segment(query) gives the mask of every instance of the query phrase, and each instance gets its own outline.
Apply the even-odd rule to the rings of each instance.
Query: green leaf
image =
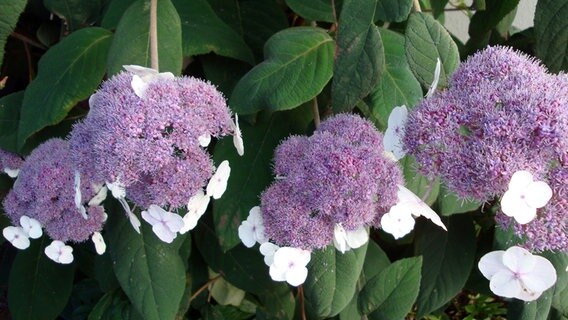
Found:
[[[274,319],[289,320],[293,319],[296,303],[293,295],[288,286],[279,286],[273,290],[269,291],[258,297],[263,305],[257,311],[258,319]]]
[[[418,197],[422,198],[428,193],[428,197],[424,200],[428,205],[432,205],[435,201],[438,196],[440,189],[440,183],[438,177],[436,180],[432,181],[417,172],[416,169],[417,166],[414,157],[408,155],[401,160],[401,164],[403,168],[403,172],[407,188],[417,195]]]
[[[105,237],[108,241],[115,274],[122,288],[138,312],[146,319],[173,319],[177,312],[185,287],[185,270],[184,265],[178,253],[178,248],[170,244],[165,243],[158,239],[152,230],[150,224],[142,223],[141,234],[136,233],[123,212],[115,207],[114,211],[110,213]]]
[[[15,28],[18,21],[20,15],[24,10],[26,6],[27,0],[4,0],[0,2],[0,12],[2,12],[2,15],[0,15],[0,67],[2,67],[4,54],[4,48],[6,44],[7,39]]]
[[[108,292],[102,297],[94,307],[89,315],[88,320],[134,320],[143,319],[134,308],[128,300],[124,293],[118,288]]]
[[[331,22],[331,23],[336,22],[336,18],[333,11],[332,3],[335,3],[335,10],[339,13],[341,5],[343,1],[339,0],[332,1],[330,0],[312,0],[308,1],[302,0],[286,0],[286,4],[295,12],[304,18],[310,20],[316,21]]]
[[[2,124],[0,127],[0,148],[12,152],[18,152],[17,135],[21,108],[24,96],[24,91],[20,91],[0,98],[0,123]]]
[[[416,229],[415,248],[415,254],[423,256],[422,278],[417,303],[417,319],[442,306],[462,290],[472,269],[475,257],[475,236],[474,225],[471,217],[467,215],[454,215],[444,221],[448,230],[447,232],[427,220]]]
[[[536,43],[535,47],[536,51],[536,56],[540,58],[547,67],[553,72],[558,72],[562,70],[568,70],[568,19],[565,18],[568,16],[568,0],[539,0],[537,3],[534,20],[534,26]]]
[[[175,6],[180,15],[182,26],[183,56],[199,55],[213,52],[219,55],[233,58],[253,64],[254,60],[251,50],[246,44],[240,35],[218,17],[206,0],[172,0]]]
[[[413,0],[378,0],[374,20],[378,20],[386,22],[401,22],[407,19],[413,6]]]
[[[568,316],[568,272],[566,272],[566,268],[568,265],[568,254],[563,252],[555,253],[548,252],[542,256],[546,258],[552,263],[556,270],[557,276],[557,281],[554,287],[554,293],[552,299],[552,306],[565,316]]]
[[[94,27],[80,30],[73,33],[56,45],[50,48],[43,56],[39,62],[38,76],[26,89],[21,110],[18,134],[18,148],[22,147],[29,136],[47,126],[56,124],[63,120],[71,108],[80,101],[90,96],[100,83],[105,73],[105,61],[111,40],[112,33],[104,29]]]
[[[288,112],[278,112],[264,116],[254,127],[241,120],[241,129],[245,143],[245,153],[242,157],[237,154],[231,138],[222,139],[216,146],[213,158],[216,164],[228,159],[232,170],[226,191],[220,199],[213,201],[213,214],[217,236],[223,251],[229,250],[240,242],[237,230],[242,221],[246,219],[251,208],[259,205],[259,195],[272,182],[272,169],[271,162],[274,150],[280,141],[292,133],[303,133],[311,119],[311,113],[308,108],[304,107]]]
[[[340,18],[337,39],[336,57],[334,67],[334,75],[332,83],[332,107],[335,112],[350,111],[357,103],[361,99],[369,94],[377,84],[385,67],[385,59],[383,45],[378,28],[374,24],[374,17],[377,0],[349,0],[344,3]]]
[[[334,246],[329,246],[324,249],[312,252],[311,262],[308,265],[308,276],[304,284],[305,300],[306,305],[320,318],[327,317],[332,317],[340,313],[349,303],[352,299],[355,292],[358,279],[362,269],[366,254],[367,248],[367,244],[360,248],[342,253],[336,250]]]
[[[378,244],[373,241],[369,241],[368,247],[361,276],[360,281],[363,281],[363,284],[367,282],[370,279],[376,276],[380,272],[389,266],[391,263],[387,255]]]
[[[419,83],[414,76],[405,57],[404,40],[404,36],[387,29],[380,28],[381,37],[384,46],[385,54],[386,67],[379,80],[378,84],[372,91],[366,100],[374,117],[379,120],[381,127],[386,128],[389,116],[393,108],[397,106],[405,105],[410,108],[418,103],[422,98],[423,94]]]
[[[235,88],[230,99],[230,104],[238,114],[250,114],[262,110],[281,110],[292,109],[310,100],[319,94],[328,82],[332,75],[333,61],[333,40],[324,29],[312,27],[295,27],[278,32],[268,40],[265,46],[265,61],[256,66],[241,79]]]
[[[40,239],[32,240],[29,248],[19,252],[13,264],[10,272],[8,288],[8,304],[11,314],[14,319],[28,319],[32,320],[55,319],[63,310],[71,294],[74,272],[74,266],[58,264],[49,259],[44,253],[44,249],[50,240],[45,235]]]
[[[100,0],[91,0],[87,1],[79,0],[44,0],[43,2],[46,8],[65,21],[66,28],[71,32],[81,28],[86,27],[94,23],[98,16],[101,9],[101,5]]]
[[[550,312],[553,290],[546,290],[536,301],[526,302],[515,299],[509,304],[507,317],[508,319],[523,320],[547,320]]]
[[[479,202],[473,200],[465,199],[461,199],[454,193],[450,191],[444,187],[440,189],[437,201],[438,206],[440,214],[444,216],[450,216],[450,215],[468,212],[475,210],[481,205]]]
[[[116,29],[121,18],[124,13],[136,0],[110,0],[107,7],[106,11],[101,22],[101,26],[109,30]]]
[[[519,0],[486,0],[485,2],[486,10],[479,10],[472,16],[469,28],[469,34],[472,39],[480,39],[484,37],[494,28],[498,25],[501,20],[517,7]]]
[[[369,280],[359,295],[359,311],[363,314],[367,315],[368,319],[403,319],[410,312],[419,292],[422,262],[422,257],[414,257],[397,261],[392,264],[382,271],[375,277]]]
[[[150,7],[149,1],[139,0],[130,6],[122,16],[116,30],[110,49],[107,64],[109,74],[113,75],[123,70],[122,65],[136,65],[150,67],[151,62],[149,42],[150,43],[149,23]],[[162,72],[168,71],[176,74],[180,74],[182,66],[182,35],[180,18],[175,8],[170,0],[160,0],[158,3],[157,13],[158,27],[158,42],[159,70]]]
[[[206,79],[216,86],[223,93],[225,97],[230,96],[234,88],[243,75],[250,70],[251,67],[247,63],[215,55],[207,55],[200,58],[200,59]]]
[[[405,44],[406,56],[412,71],[423,87],[428,88],[433,81],[437,58],[440,58],[442,65],[438,87],[439,88],[447,86],[449,77],[459,64],[459,54],[457,46],[444,27],[430,15],[420,12],[416,12],[411,14],[407,24],[405,35]]]

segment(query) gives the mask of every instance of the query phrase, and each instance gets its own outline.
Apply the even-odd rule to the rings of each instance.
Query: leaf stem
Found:
[[[220,274],[210,279],[202,286],[190,297],[189,302],[190,302],[194,299],[202,292],[210,286],[208,285],[210,285],[215,282],[220,278],[221,278],[221,274]]]
[[[414,10],[417,12],[422,12],[419,0],[414,0],[413,2],[414,6]]]
[[[312,101],[312,110],[314,118],[314,124],[316,129],[319,128],[321,120],[320,122],[320,120],[319,109],[317,99],[317,97],[314,97]]]
[[[150,0],[150,50],[151,64],[151,68],[159,71],[158,45],[157,21],[157,0]]]
[[[302,320],[306,320],[307,319],[305,311],[304,295],[303,286],[304,285],[300,285],[298,288],[298,294],[300,302],[301,318]]]

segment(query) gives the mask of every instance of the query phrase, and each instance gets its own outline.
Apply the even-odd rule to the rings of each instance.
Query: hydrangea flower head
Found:
[[[106,216],[102,206],[90,206],[86,209],[87,219],[85,219],[75,202],[75,170],[72,165],[70,150],[67,142],[60,139],[51,139],[36,148],[28,157],[22,167],[18,178],[3,202],[5,210],[14,225],[18,224],[24,215],[35,220],[41,224],[52,239],[63,241],[81,242],[89,239],[92,234],[101,230]],[[81,181],[80,190],[85,203],[95,196],[98,190],[91,180],[84,177]],[[36,227],[30,225],[30,230]],[[28,221],[24,217],[23,221]]]
[[[7,174],[13,178],[17,177],[19,170],[24,162],[22,158],[18,155],[4,150],[0,149],[0,170]]]

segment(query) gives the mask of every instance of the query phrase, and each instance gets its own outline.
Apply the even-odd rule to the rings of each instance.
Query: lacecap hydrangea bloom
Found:
[[[99,193],[103,187],[84,176],[77,177],[77,173],[73,166],[68,142],[60,139],[51,139],[37,147],[27,158],[13,187],[4,200],[3,204],[6,213],[14,225],[21,225],[23,216],[37,220],[51,238],[63,242],[83,242],[102,229],[106,216],[104,210],[99,201],[91,202]],[[79,179],[81,184],[76,185]]]
[[[397,185],[402,184],[402,174],[397,164],[384,155],[382,136],[370,122],[356,115],[341,114],[325,120],[312,136],[293,136],[281,143],[275,151],[274,170],[277,181],[261,194],[261,210],[266,236],[279,246],[286,246],[309,250],[323,248],[332,243],[335,229],[356,237],[362,228],[380,225],[380,219],[397,201]],[[343,237],[336,237],[338,241],[345,245]],[[363,245],[369,237],[365,233]]]
[[[568,148],[568,82],[565,75],[552,75],[535,59],[509,48],[501,47],[491,47],[474,55],[460,65],[451,78],[447,89],[424,100],[409,114],[404,137],[405,149],[416,158],[419,171],[429,177],[440,176],[448,188],[463,198],[471,198],[484,202],[502,195],[507,190],[511,178],[516,171],[529,171],[536,181],[543,180],[550,165]]]
[[[8,175],[13,178],[17,177],[19,170],[24,162],[22,158],[18,155],[4,150],[0,149],[0,171],[2,171]]]

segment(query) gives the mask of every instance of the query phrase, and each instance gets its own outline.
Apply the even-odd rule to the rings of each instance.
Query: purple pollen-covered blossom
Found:
[[[104,82],[99,90],[90,99],[91,109],[85,120],[75,126],[70,138],[70,142],[75,162],[81,172],[98,180],[110,182],[119,181],[126,189],[126,196],[136,204],[144,208],[150,205],[168,206],[172,209],[186,205],[189,199],[205,186],[213,173],[214,167],[209,155],[199,144],[199,137],[218,137],[233,134],[234,126],[230,112],[222,95],[213,85],[192,77],[180,77],[168,79],[162,79],[150,82],[142,98],[136,95],[131,83],[134,74],[123,72]]]
[[[440,176],[448,188],[463,198],[471,198],[481,201],[487,201],[504,193],[513,174],[521,170],[530,171],[537,180],[544,177],[551,163],[557,159],[560,153],[568,148],[568,81],[565,75],[551,75],[534,59],[511,49],[502,47],[491,47],[472,56],[457,69],[451,79],[449,88],[420,103],[409,115],[404,138],[405,149],[416,158],[420,172],[430,177]]]
[[[105,214],[102,206],[87,207],[87,220],[82,216],[75,203],[75,187],[74,182],[75,170],[72,162],[68,142],[60,139],[51,139],[36,148],[27,158],[13,187],[4,200],[5,211],[14,225],[18,225],[20,217],[24,215],[39,221],[52,239],[62,241],[81,242],[89,239],[90,235],[101,230],[105,219]],[[81,179],[81,191],[83,206],[96,194],[96,187],[84,175]]]
[[[19,155],[0,149],[0,171],[3,171],[7,169],[10,170],[16,170],[20,169],[24,161],[23,160]]]
[[[261,195],[261,205],[266,233],[277,245],[299,247],[305,249],[322,248],[330,244],[333,239],[334,226],[339,223],[347,230],[354,230],[364,226],[378,225],[381,216],[389,210],[397,201],[397,185],[402,183],[401,171],[396,163],[386,158],[383,154],[382,136],[371,123],[356,115],[341,114],[325,120],[312,136],[293,136],[281,143],[275,152],[274,170],[278,180]]]

